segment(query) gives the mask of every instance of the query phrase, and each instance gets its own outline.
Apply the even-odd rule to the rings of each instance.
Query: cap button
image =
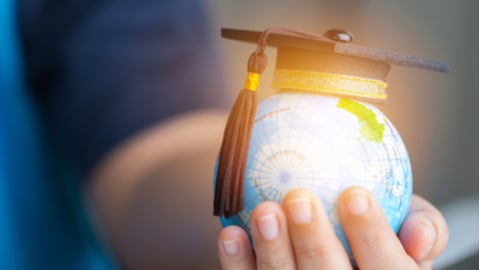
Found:
[[[327,30],[324,34],[324,37],[337,42],[347,43],[348,42],[352,42],[354,39],[353,34],[347,31],[340,29],[329,29],[331,30]]]

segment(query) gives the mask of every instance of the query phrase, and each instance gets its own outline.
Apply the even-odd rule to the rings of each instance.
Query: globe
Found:
[[[239,225],[250,234],[250,214],[259,203],[267,200],[281,202],[285,194],[295,188],[306,188],[315,192],[321,200],[337,235],[354,264],[351,251],[338,219],[336,203],[340,193],[349,186],[362,186],[370,191],[383,210],[392,229],[397,233],[409,209],[412,193],[412,177],[410,161],[404,143],[393,125],[381,111],[371,104],[344,98],[315,94],[287,92],[280,92],[260,102],[257,111],[248,154],[244,187],[244,209],[230,218],[221,217],[222,226]]]

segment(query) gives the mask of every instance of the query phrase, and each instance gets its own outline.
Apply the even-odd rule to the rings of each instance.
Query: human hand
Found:
[[[318,197],[308,190],[294,190],[286,195],[281,205],[273,202],[264,202],[255,208],[251,216],[251,228],[255,254],[251,250],[247,234],[240,227],[230,226],[223,229],[219,234],[218,249],[219,258],[223,269],[352,269],[348,256],[333,229]],[[423,199],[414,194],[411,209],[404,222],[397,237],[389,225],[381,209],[369,192],[361,188],[353,187],[343,192],[338,201],[338,214],[356,261],[360,269],[431,269],[431,261],[442,252],[446,245],[448,234],[446,223],[439,211]]]

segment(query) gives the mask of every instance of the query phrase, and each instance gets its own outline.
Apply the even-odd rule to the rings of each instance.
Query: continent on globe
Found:
[[[337,106],[344,109],[349,112],[353,113],[358,119],[362,124],[360,133],[366,138],[364,139],[380,143],[383,139],[384,129],[384,125],[379,123],[376,119],[375,113],[369,109],[366,106],[354,101],[347,99],[340,99],[340,100]]]

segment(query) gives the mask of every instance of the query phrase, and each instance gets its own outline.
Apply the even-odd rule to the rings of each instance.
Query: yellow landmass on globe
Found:
[[[382,142],[385,128],[384,124],[378,122],[377,119],[376,114],[366,106],[364,105],[349,99],[341,99],[337,105],[338,108],[341,108],[348,112],[349,112],[356,116],[361,124],[360,133],[364,139],[370,141],[378,143]]]

